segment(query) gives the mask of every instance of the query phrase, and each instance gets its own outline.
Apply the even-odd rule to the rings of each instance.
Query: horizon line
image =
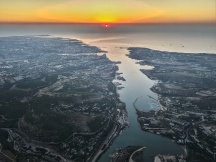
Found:
[[[13,21],[9,22],[5,21],[0,21],[0,24],[114,24],[112,25],[117,24],[129,24],[127,25],[132,24],[130,25],[135,24],[147,24],[145,25],[152,24],[216,24],[216,21],[208,21],[200,22],[202,21],[198,22],[39,22],[41,21],[37,22],[19,22],[19,21],[17,22]]]

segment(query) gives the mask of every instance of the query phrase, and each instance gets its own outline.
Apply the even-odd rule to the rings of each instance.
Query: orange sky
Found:
[[[46,22],[87,23],[167,23],[190,22],[216,22],[216,0],[0,0],[0,22]]]

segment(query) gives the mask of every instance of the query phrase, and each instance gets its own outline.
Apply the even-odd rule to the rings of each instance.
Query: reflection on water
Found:
[[[153,99],[152,98],[150,102],[148,102],[147,107],[145,103],[146,103],[146,96],[142,97],[144,96],[142,96],[138,98],[134,104],[137,109],[144,111],[159,110],[160,108],[160,107],[158,103],[158,102]]]
[[[95,24],[90,25],[1,25],[0,36],[19,35],[33,35],[48,34],[52,36],[57,36],[67,38],[76,38],[81,40],[88,44],[94,45],[108,52],[106,55],[112,61],[121,61],[121,64],[118,64],[119,70],[127,81],[119,81],[124,88],[118,91],[121,100],[126,103],[128,114],[128,119],[130,123],[130,127],[124,130],[123,134],[116,138],[112,145],[99,160],[101,162],[107,162],[109,161],[108,157],[116,148],[123,147],[130,145],[142,145],[147,147],[143,154],[143,160],[146,162],[150,162],[150,156],[156,153],[165,154],[178,154],[183,153],[183,150],[176,144],[169,139],[149,133],[141,131],[133,104],[135,100],[139,97],[139,99],[136,103],[136,106],[143,110],[159,109],[158,103],[148,96],[150,96],[157,99],[157,95],[153,93],[150,89],[156,82],[151,80],[139,70],[142,68],[149,69],[154,68],[149,66],[141,66],[136,62],[138,61],[130,59],[125,55],[128,54],[127,47],[144,47],[161,50],[183,52],[215,53],[216,49],[216,30],[214,25],[188,25],[184,26],[180,25],[174,25],[170,26],[166,25],[126,25],[128,26],[120,25],[114,25],[110,28],[103,28],[102,26]]]

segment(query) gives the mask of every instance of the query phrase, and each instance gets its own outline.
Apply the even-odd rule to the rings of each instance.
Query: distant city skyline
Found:
[[[0,0],[0,22],[22,22],[29,23],[27,22],[35,23],[33,22],[49,23],[53,22],[58,23],[198,23],[209,23],[216,22],[216,9],[215,0],[108,0],[110,1],[102,0],[35,0]]]

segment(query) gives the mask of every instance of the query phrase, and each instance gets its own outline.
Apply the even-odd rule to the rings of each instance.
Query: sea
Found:
[[[149,89],[158,82],[150,79],[139,70],[144,69],[148,70],[154,67],[149,66],[142,66],[138,64],[136,60],[131,59],[126,55],[130,52],[126,49],[129,47],[142,47],[157,50],[196,54],[199,53],[203,53],[216,54],[216,24],[108,24],[108,28],[103,24],[0,24],[0,37],[13,36],[29,36],[42,35],[52,37],[56,37],[77,39],[87,44],[95,46],[107,52],[105,56],[112,61],[120,61],[118,72],[124,77],[126,81],[114,79],[113,82],[119,82],[121,87],[118,91],[120,97],[120,101],[125,102],[128,115],[128,119],[130,126],[123,131],[118,137],[116,137],[111,146],[102,154],[98,160],[100,162],[108,162],[110,161],[109,157],[115,149],[122,148],[129,146],[145,146],[146,148],[143,153],[140,161],[151,162],[153,161],[153,155],[158,154],[171,154],[175,155],[180,154],[185,154],[184,149],[178,145],[171,139],[158,135],[142,131],[138,122],[136,112],[133,103],[138,98],[135,106],[144,111],[157,110],[159,107],[151,97],[157,99],[158,95],[154,93]]]

